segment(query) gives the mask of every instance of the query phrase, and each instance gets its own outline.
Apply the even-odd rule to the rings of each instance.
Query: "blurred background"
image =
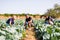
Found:
[[[24,16],[25,14],[28,14],[34,18],[36,18],[37,17],[39,19],[41,16],[45,16],[48,15],[48,16],[52,16],[56,18],[60,18],[59,14],[60,15],[60,0],[0,0],[0,18],[7,18],[7,16],[10,16],[13,15],[13,14],[17,16],[19,20],[19,16],[21,18],[23,17],[24,20]],[[3,16],[3,15],[5,15]],[[4,16],[6,16],[4,17]]]

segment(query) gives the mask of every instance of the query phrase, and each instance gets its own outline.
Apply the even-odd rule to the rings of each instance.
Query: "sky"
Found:
[[[44,14],[47,10],[48,9],[55,7],[54,6],[54,4],[58,3],[56,4],[60,4],[60,0],[0,0],[0,13],[25,13],[38,14]]]

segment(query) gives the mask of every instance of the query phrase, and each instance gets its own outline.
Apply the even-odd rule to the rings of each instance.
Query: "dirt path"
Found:
[[[34,27],[30,27],[32,28],[27,28],[32,30],[26,30],[26,37],[22,40],[36,40],[35,36]]]

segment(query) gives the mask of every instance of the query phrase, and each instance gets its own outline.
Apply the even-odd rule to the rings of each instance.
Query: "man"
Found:
[[[53,21],[52,17],[48,16],[46,16],[45,22],[46,24],[50,24],[53,25]]]
[[[27,24],[29,27],[34,26],[32,18],[28,15],[26,15],[25,24],[24,23],[25,27]]]
[[[14,19],[15,21],[16,16],[11,16],[6,22],[9,26],[10,24],[10,26],[14,24]]]

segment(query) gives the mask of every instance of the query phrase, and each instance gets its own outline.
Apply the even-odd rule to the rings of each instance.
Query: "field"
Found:
[[[25,30],[24,21],[25,20],[19,19],[20,20],[15,20],[15,21],[14,25],[10,26],[6,24],[6,20],[8,19],[4,19],[2,20],[1,18],[0,23],[0,40],[60,40],[60,21],[59,20],[55,20],[54,23],[54,25],[45,24],[44,21],[44,19],[36,20],[33,21],[35,26],[30,28],[32,28],[32,30],[31,31],[27,30]],[[26,35],[27,35],[27,36],[26,37]]]
[[[60,40],[60,0],[0,0],[0,40]],[[25,27],[25,24],[29,24],[27,25]],[[31,19],[32,17],[32,21]]]
[[[21,20],[15,20],[15,24],[11,26],[10,26],[6,24],[6,20],[0,20],[0,40],[18,40],[24,37],[25,35],[25,30],[23,25],[23,21]]]

